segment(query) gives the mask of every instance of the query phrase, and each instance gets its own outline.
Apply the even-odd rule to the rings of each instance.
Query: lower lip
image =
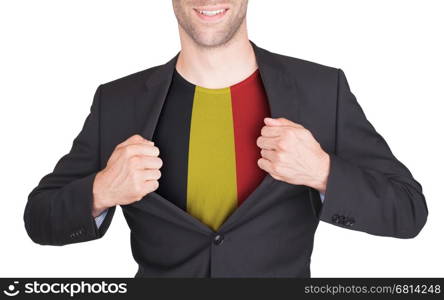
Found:
[[[229,9],[225,9],[223,12],[212,16],[208,16],[200,13],[199,11],[195,10],[194,10],[200,19],[206,21],[217,21],[223,18],[227,12],[228,10]]]

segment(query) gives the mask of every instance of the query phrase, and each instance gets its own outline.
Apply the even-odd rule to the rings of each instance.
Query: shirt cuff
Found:
[[[103,222],[107,214],[108,210],[107,208],[106,210],[104,210],[101,214],[96,217],[95,216],[95,220],[97,227],[98,228],[99,228]]]
[[[322,204],[324,202],[325,194],[324,194],[320,192],[319,192]]]

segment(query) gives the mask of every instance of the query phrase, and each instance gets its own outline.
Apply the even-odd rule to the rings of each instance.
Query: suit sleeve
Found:
[[[44,245],[62,245],[88,241],[102,237],[108,229],[116,207],[110,207],[99,230],[92,214],[92,204],[93,198],[92,189],[95,176],[100,169],[100,85],[96,90],[89,114],[86,119],[80,132],[74,139],[69,153],[60,158],[52,172],[44,176],[35,188],[30,192],[24,213],[24,221],[26,230],[30,238],[36,243]]]
[[[347,80],[343,71],[339,69],[338,74],[336,133],[335,153],[330,153],[330,171],[327,181],[325,196],[319,215],[321,220],[335,225],[376,235],[400,238],[413,238],[420,232],[427,220],[428,210],[420,183],[414,179],[410,171],[394,156],[385,140],[375,129],[367,119],[363,111],[349,87]]]

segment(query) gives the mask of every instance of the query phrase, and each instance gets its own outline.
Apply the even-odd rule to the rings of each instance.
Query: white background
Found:
[[[0,2],[0,71],[1,129],[0,277],[46,276],[103,277],[114,276],[133,277],[137,269],[130,250],[129,230],[119,207],[107,233],[102,239],[60,247],[35,245],[28,237],[24,228],[23,212],[29,193],[43,176],[51,171],[60,157],[68,152],[89,111],[94,91],[98,85],[167,61],[179,51],[177,25],[170,1],[104,1],[17,0]],[[407,166],[423,187],[430,213],[426,226],[417,238],[406,240],[376,236],[340,228],[321,222],[316,235],[311,268],[313,277],[341,277],[444,276],[443,136],[444,82],[443,1],[370,0],[364,1],[343,0],[267,1],[251,0],[247,17],[250,39],[260,46],[272,51],[344,69],[351,87],[369,120],[387,141],[395,156]]]

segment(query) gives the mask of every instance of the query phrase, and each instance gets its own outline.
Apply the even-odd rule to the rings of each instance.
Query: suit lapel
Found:
[[[299,123],[298,91],[295,78],[285,71],[288,69],[278,59],[275,54],[259,47],[250,41],[253,47],[260,74],[266,93],[271,115],[272,118],[284,117],[297,123]],[[141,124],[141,135],[150,140],[152,139],[159,117],[171,83],[179,52],[171,59],[163,65],[157,66],[146,80],[146,89],[136,98],[135,109],[135,115],[137,120],[137,124]],[[276,182],[268,173],[258,186],[228,218],[219,230],[226,231],[231,227],[256,203],[255,198],[260,198],[269,185]],[[156,193],[152,192],[153,196],[165,204],[163,209],[167,209],[170,213],[175,210],[180,211],[176,216],[187,222],[188,225],[196,226],[202,231],[207,233],[212,231],[210,228],[199,221]],[[135,202],[137,206],[144,205],[144,201]],[[154,201],[146,201],[145,203],[152,202]],[[166,216],[172,216],[171,213]]]
[[[157,66],[145,82],[145,88],[141,94],[136,98],[135,109],[137,124],[141,124],[142,128],[141,133],[146,139],[151,140],[153,136],[159,117],[171,83],[174,70],[179,53],[178,53],[164,65]]]

